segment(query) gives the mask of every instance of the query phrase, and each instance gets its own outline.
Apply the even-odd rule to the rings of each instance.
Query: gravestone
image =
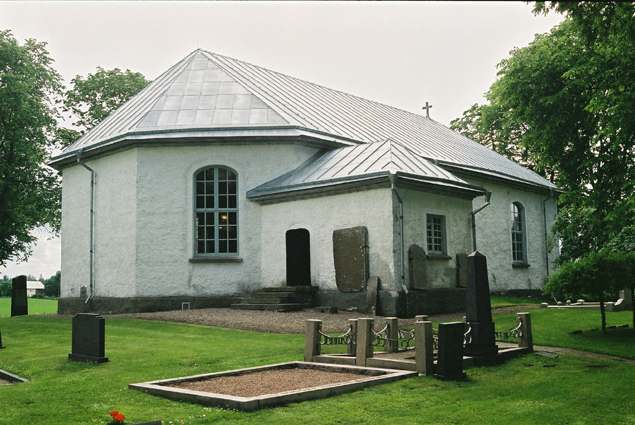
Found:
[[[620,310],[632,310],[633,308],[633,303],[632,294],[630,289],[627,289],[620,292],[620,296],[619,300],[615,303],[615,306]]]
[[[107,362],[108,358],[105,355],[105,320],[101,315],[92,313],[81,313],[74,316],[72,320],[72,353],[69,354],[69,359],[86,362],[95,363],[100,363]]]
[[[358,227],[343,229],[338,229],[333,232],[333,246],[334,262],[336,285],[340,291],[349,292],[360,291],[364,290],[369,276],[368,245],[368,236],[367,227]]]
[[[12,279],[11,313],[12,318],[14,316],[28,315],[27,281],[27,277],[23,275]]]
[[[409,279],[411,287],[415,289],[428,289],[427,278],[427,273],[426,269],[427,265],[426,253],[423,248],[415,244],[410,246],[408,250]]]
[[[463,354],[464,332],[464,322],[439,323],[438,336],[438,344],[437,367],[435,378],[442,380],[466,380],[466,375],[463,371]]]
[[[4,347],[2,343],[2,339],[1,330],[0,333],[0,349],[2,349],[7,348],[5,347]]]
[[[373,276],[368,279],[367,288],[366,287],[367,293],[367,305],[366,309],[361,313],[366,313],[374,315],[376,314],[377,306],[377,293],[379,286],[380,280],[378,276]]]
[[[469,330],[465,347],[465,355],[472,356],[482,356],[497,355],[498,348],[495,342],[495,325],[492,318],[486,257],[476,251],[467,257],[468,272],[467,287],[466,291],[467,299],[465,332]]]
[[[467,285],[467,278],[468,274],[467,269],[467,254],[463,253],[457,253],[456,256],[456,281],[457,287],[465,288]]]

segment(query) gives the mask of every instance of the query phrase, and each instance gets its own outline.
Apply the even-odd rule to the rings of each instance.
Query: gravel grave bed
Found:
[[[167,385],[166,386],[205,392],[243,397],[253,397],[314,387],[359,379],[365,376],[359,374],[342,372],[331,372],[320,370],[296,368],[298,369],[276,369],[257,372],[236,376],[227,376],[192,382],[185,382]]]
[[[0,379],[0,385],[7,385],[12,384],[12,382],[2,379]]]

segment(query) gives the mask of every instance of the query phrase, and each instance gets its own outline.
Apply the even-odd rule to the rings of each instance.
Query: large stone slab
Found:
[[[12,286],[11,309],[11,316],[28,315],[28,308],[27,285],[27,277],[23,275],[12,279]]]
[[[365,290],[369,275],[368,246],[368,232],[365,226],[351,228],[334,230],[333,235],[333,248],[336,285],[340,291],[349,292]]]
[[[86,362],[97,363],[107,362],[108,358],[105,355],[105,320],[101,315],[92,313],[81,313],[74,316],[72,320],[72,353],[69,354],[69,359]]]
[[[409,275],[411,287],[415,289],[428,289],[427,276],[427,270],[426,268],[427,264],[426,251],[420,246],[415,244],[410,246],[408,250],[408,255]]]
[[[456,282],[458,287],[466,288],[467,284],[467,279],[468,275],[467,268],[467,254],[463,253],[457,253],[456,256]]]
[[[466,375],[463,371],[463,360],[464,324],[461,322],[453,322],[439,324],[439,331],[437,365],[437,370],[434,378],[442,380],[466,380]]]
[[[495,325],[492,319],[491,306],[486,257],[478,252],[475,252],[467,256],[468,279],[466,293],[467,297],[466,304],[466,319],[465,330],[467,333],[464,353],[469,356],[485,356],[494,355],[498,352],[498,348],[495,342]]]

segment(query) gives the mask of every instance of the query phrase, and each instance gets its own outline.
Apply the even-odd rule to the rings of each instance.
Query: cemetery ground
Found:
[[[211,423],[280,424],[317,423],[321,424],[408,423],[532,424],[635,423],[634,363],[566,354],[554,358],[532,354],[512,360],[500,366],[467,369],[468,382],[447,382],[428,377],[412,378],[330,398],[247,413],[176,402],[128,389],[130,383],[250,367],[299,360],[303,357],[304,335],[254,332],[172,322],[106,317],[106,355],[111,361],[99,365],[68,361],[71,344],[71,318],[27,316],[0,319],[3,343],[7,348],[0,351],[0,368],[29,379],[29,383],[0,386],[0,424],[107,424],[110,410],[122,411],[128,424],[160,419],[166,424],[202,424]],[[583,310],[531,309],[534,344],[565,347],[635,359],[635,331],[631,328],[609,329],[607,335],[591,330],[599,326],[599,312]],[[629,323],[632,312],[608,313],[609,326]],[[494,316],[497,329],[510,328],[515,321],[512,314]],[[326,332],[338,334],[344,330],[325,327]],[[572,330],[583,330],[582,334],[570,335]]]
[[[58,299],[32,298],[28,298],[28,305],[29,315],[52,314],[57,313]],[[0,318],[11,317],[11,297],[0,297]]]

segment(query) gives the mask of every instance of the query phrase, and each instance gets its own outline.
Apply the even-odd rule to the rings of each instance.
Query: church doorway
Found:
[[[311,273],[310,250],[310,232],[306,229],[294,229],[286,232],[286,254],[287,286],[311,286]]]

